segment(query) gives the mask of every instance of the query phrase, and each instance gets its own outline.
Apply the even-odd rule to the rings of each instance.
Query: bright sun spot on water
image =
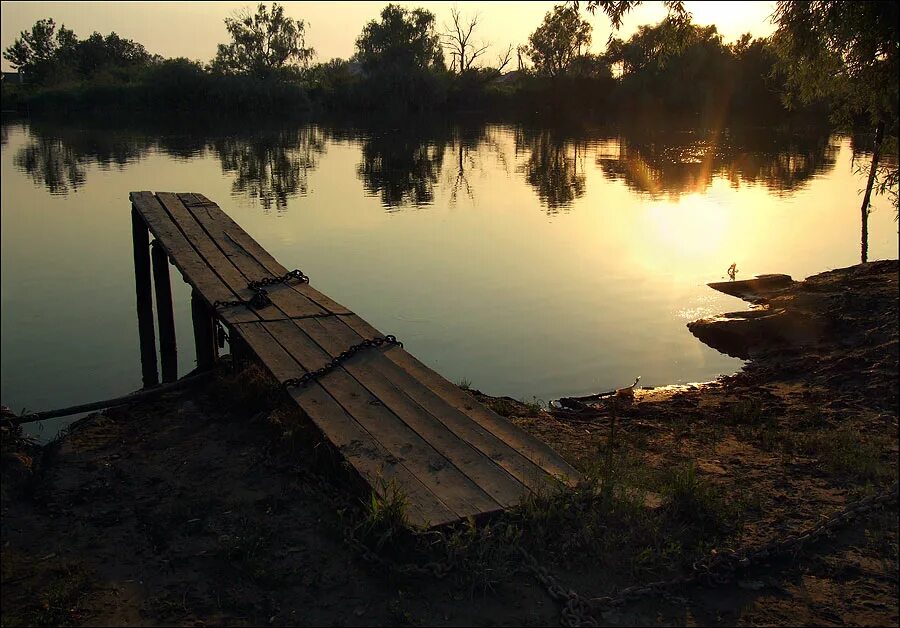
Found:
[[[648,244],[672,264],[671,270],[692,270],[697,262],[718,256],[731,226],[731,212],[720,201],[704,194],[693,193],[685,196],[677,201],[666,200],[652,203],[646,211],[652,227],[647,235],[649,240]]]

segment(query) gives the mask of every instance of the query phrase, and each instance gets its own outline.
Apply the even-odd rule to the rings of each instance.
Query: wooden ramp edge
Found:
[[[386,344],[361,350],[319,378],[303,386],[285,388],[300,409],[376,492],[395,487],[405,496],[408,522],[415,527],[434,527],[496,512],[518,505],[527,496],[577,482],[580,475],[546,444],[520,429],[429,368],[398,345]],[[133,209],[212,315],[226,326],[232,339],[243,342],[280,384],[327,365],[350,346],[384,335],[353,312],[303,282],[284,277],[288,271],[211,200],[198,193],[131,192]],[[271,279],[266,288],[269,304],[250,306],[254,291],[248,283]]]

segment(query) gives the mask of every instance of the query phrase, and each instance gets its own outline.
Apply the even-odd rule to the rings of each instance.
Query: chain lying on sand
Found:
[[[849,503],[843,508],[798,533],[788,534],[762,545],[747,546],[736,550],[712,550],[706,558],[694,562],[689,573],[680,574],[672,578],[628,587],[610,595],[590,598],[582,596],[565,586],[524,547],[518,548],[526,569],[545,588],[552,599],[562,605],[560,620],[561,626],[598,626],[602,613],[642,598],[654,595],[666,595],[679,588],[695,584],[711,587],[732,583],[741,572],[766,560],[799,553],[808,545],[815,543],[863,515],[879,509],[898,498],[898,482],[880,492]],[[386,558],[357,538],[355,528],[346,526],[343,533],[343,541],[365,561],[393,574],[444,578],[459,566],[452,556],[443,561],[430,561],[423,564],[399,562]],[[323,477],[319,479],[319,488],[339,511],[354,507],[345,494],[336,492]]]
[[[662,594],[682,586],[697,583],[707,586],[716,586],[732,582],[739,572],[765,560],[799,552],[808,544],[814,543],[864,514],[879,508],[898,497],[898,484],[894,483],[886,490],[850,503],[842,509],[797,534],[790,534],[761,546],[751,546],[736,550],[719,551],[715,550],[706,558],[695,562],[690,573],[680,575],[668,580],[662,580],[626,588],[613,595],[594,598],[585,598],[571,589],[566,588],[524,548],[520,549],[530,571],[543,586],[555,601],[562,603],[561,626],[599,626],[598,616],[605,611],[653,594]]]

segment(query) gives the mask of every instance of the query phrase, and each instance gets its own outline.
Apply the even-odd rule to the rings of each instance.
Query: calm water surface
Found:
[[[396,334],[411,352],[452,381],[465,379],[484,392],[545,400],[623,386],[640,374],[645,385],[701,381],[740,369],[741,362],[718,353],[693,338],[684,325],[695,318],[743,306],[737,299],[713,292],[705,283],[723,279],[728,266],[736,261],[740,279],[767,272],[785,272],[797,278],[859,262],[859,191],[865,181],[855,170],[851,140],[836,136],[750,131],[640,133],[598,129],[553,129],[501,124],[408,123],[377,126],[323,124],[261,130],[255,133],[152,131],[41,124],[12,120],[2,125],[2,354],[2,403],[16,409],[43,410],[115,396],[140,387],[128,192],[133,190],[198,191],[213,199],[288,268],[302,268],[317,288],[354,310],[384,332]],[[879,198],[870,220],[869,259],[897,258],[898,242],[893,209]],[[173,271],[180,374],[194,367],[188,288]],[[49,421],[33,430],[48,438],[66,423]]]

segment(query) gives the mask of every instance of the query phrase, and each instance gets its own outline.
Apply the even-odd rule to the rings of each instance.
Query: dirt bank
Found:
[[[429,535],[412,535],[399,525],[399,502],[370,500],[336,458],[255,369],[234,373],[223,363],[214,382],[125,409],[112,409],[79,422],[65,438],[45,448],[25,450],[4,433],[2,528],[2,624],[176,625],[557,625],[561,608],[529,569],[521,550],[533,555],[562,585],[589,599],[645,583],[692,573],[692,564],[717,549],[757,546],[808,527],[852,500],[881,491],[897,481],[897,262],[879,262],[837,271],[781,286],[755,302],[790,321],[805,320],[804,333],[761,333],[743,372],[706,385],[635,391],[635,397],[589,401],[555,414],[511,399],[472,394],[549,443],[587,474],[588,484],[576,493],[544,496],[495,520]],[[717,588],[688,584],[613,607],[596,604],[588,614],[599,622],[616,625],[741,624],[897,624],[898,510],[893,501],[793,554],[756,562]],[[733,334],[710,330],[755,316],[720,317],[691,326],[700,338]]]

